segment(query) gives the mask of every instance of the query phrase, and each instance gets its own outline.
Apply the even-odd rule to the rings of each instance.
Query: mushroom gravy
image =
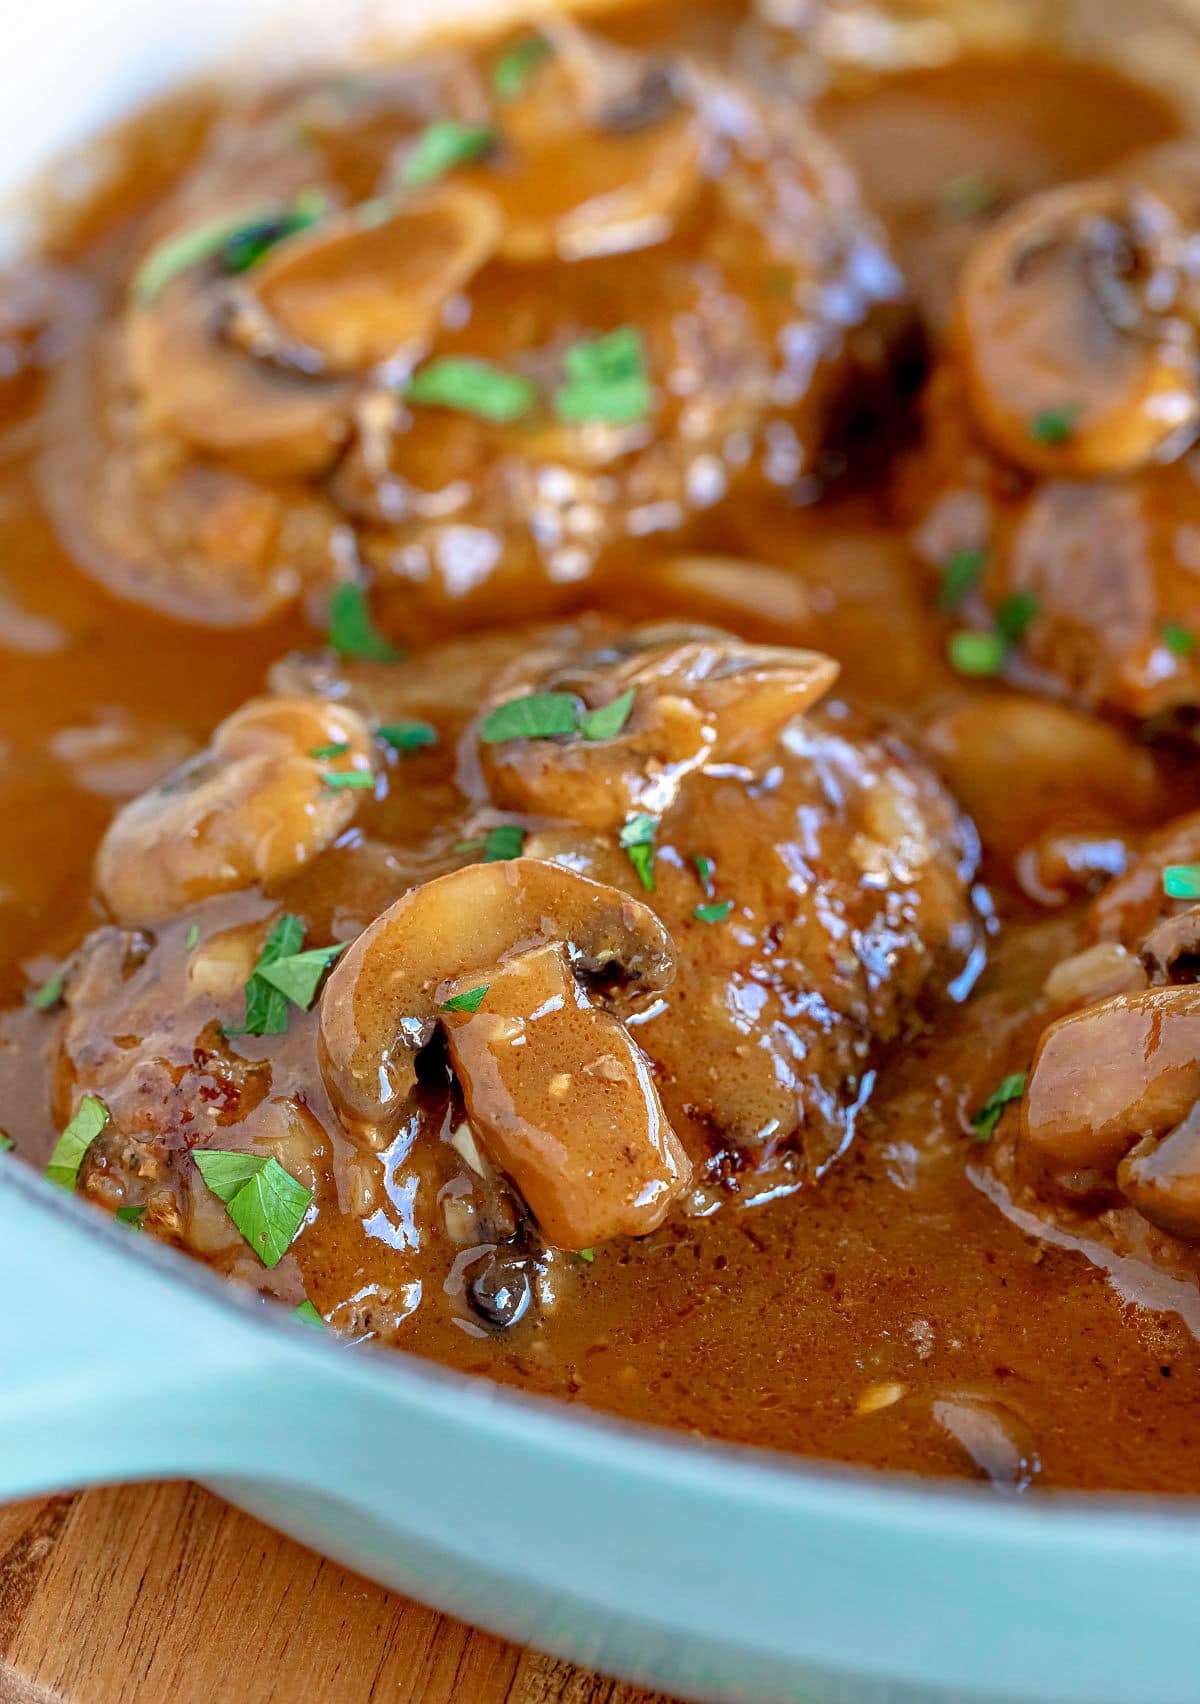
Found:
[[[86,1100],[105,1116],[66,1168],[81,1193],[290,1307],[470,1371],[647,1421],[847,1462],[1046,1486],[1195,1491],[1200,1310],[1188,1115],[1200,1096],[1200,1030],[1185,877],[1200,853],[1193,500],[1195,167],[1181,117],[1110,70],[1031,51],[888,73],[843,67],[813,108],[760,21],[717,6],[687,21],[645,12],[441,53],[425,74],[388,64],[148,119],[118,184],[0,287],[0,806],[0,1127],[41,1167]],[[236,1209],[245,1157],[278,1167],[285,1237]],[[1136,1069],[1146,1023],[1180,1037],[1162,1073]],[[1027,225],[1050,305],[1024,297]],[[1074,349],[1069,289],[1101,304]]]

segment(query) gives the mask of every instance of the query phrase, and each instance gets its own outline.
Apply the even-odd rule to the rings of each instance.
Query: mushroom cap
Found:
[[[955,335],[973,413],[995,448],[1031,472],[1088,477],[1127,472],[1174,453],[1193,436],[1200,418],[1196,373],[1196,332],[1188,316],[1186,236],[1173,210],[1151,192],[1120,182],[1099,181],[1060,188],[1030,198],[987,228],[974,245],[960,274]]]
[[[273,886],[331,843],[356,814],[357,792],[330,789],[321,778],[331,767],[369,771],[371,743],[367,728],[355,712],[331,703],[299,697],[253,699],[218,727],[210,747],[124,807],[111,824],[97,852],[95,881],[114,917],[130,925],[158,921],[204,898],[261,882]],[[313,752],[332,745],[346,745],[347,751],[335,759],[314,757]]]
[[[320,1043],[322,1073],[333,1104],[352,1123],[377,1126],[397,1111],[414,1086],[416,1053],[430,1040],[444,1004],[469,976],[474,988],[487,982],[490,969],[547,945],[562,944],[574,969],[591,975],[616,974],[652,990],[667,986],[675,973],[675,949],[665,928],[648,908],[619,891],[550,862],[523,858],[468,866],[414,888],[382,913],[343,955],[328,981],[321,1002]]]

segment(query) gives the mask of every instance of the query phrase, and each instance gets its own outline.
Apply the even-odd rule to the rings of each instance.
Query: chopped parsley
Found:
[[[374,789],[376,776],[370,770],[349,770],[347,771],[322,771],[320,777],[323,785],[333,791]]]
[[[115,1216],[117,1221],[132,1230],[138,1231],[142,1229],[142,1223],[147,1209],[145,1203],[136,1205],[127,1205],[117,1208]]]
[[[696,907],[693,914],[696,919],[706,923],[717,923],[725,921],[732,911],[734,904],[732,899],[703,904]]]
[[[1190,657],[1195,651],[1197,642],[1196,636],[1186,625],[1170,622],[1164,624],[1160,629],[1160,636],[1164,644],[1173,655],[1182,658]]]
[[[963,630],[951,634],[948,646],[949,661],[960,674],[976,677],[996,676],[1002,672],[1007,654],[1007,646],[1002,634]]]
[[[193,923],[190,928],[185,943],[185,950],[189,953],[194,950],[200,939],[200,929],[198,924]]]
[[[90,1147],[109,1122],[109,1112],[103,1102],[93,1095],[85,1095],[75,1113],[58,1139],[47,1166],[46,1177],[71,1193],[77,1186],[79,1169]]]
[[[311,1204],[313,1194],[283,1168],[275,1158],[250,1153],[197,1148],[191,1154],[208,1189],[224,1203],[231,1220],[265,1266],[274,1267],[290,1247]]]
[[[616,737],[624,728],[631,712],[635,696],[635,688],[630,687],[627,691],[606,705],[586,712],[580,720],[579,731],[585,739],[597,741]]]
[[[241,1030],[226,1029],[227,1034],[275,1035],[286,1033],[288,1019],[288,1000],[286,994],[266,980],[261,973],[279,961],[300,954],[306,929],[300,917],[285,913],[274,926],[268,935],[254,969],[244,987],[245,1019]]]
[[[645,813],[639,813],[628,820],[620,831],[619,844],[625,851],[644,889],[648,891],[655,891],[655,839],[658,825],[655,818]]]
[[[472,1015],[478,1011],[490,985],[485,984],[453,996],[438,1008],[445,1012],[464,1012]]]
[[[964,173],[949,180],[945,186],[942,197],[943,209],[949,217],[962,220],[978,218],[996,210],[1001,199],[997,188],[979,173]]]
[[[1025,1090],[1028,1078],[1027,1071],[1007,1075],[971,1116],[971,1122],[976,1131],[976,1139],[980,1142],[990,1141],[1007,1105],[1020,1100]]]
[[[403,720],[379,726],[376,730],[376,736],[398,753],[407,753],[436,745],[438,737],[436,729],[429,723],[417,720]]]
[[[312,227],[326,214],[327,200],[317,189],[298,193],[290,207],[265,212],[256,216],[214,220],[167,237],[150,252],[135,273],[130,290],[135,301],[144,306],[151,304],[172,279],[204,261],[217,259],[223,270],[234,275],[250,269],[271,249],[286,238]]]
[[[376,628],[372,619],[365,589],[356,583],[346,583],[335,588],[330,605],[328,640],[331,647],[342,657],[391,662],[399,660],[401,654]]]
[[[525,88],[532,73],[552,55],[553,50],[548,40],[539,33],[530,33],[515,41],[492,65],[491,82],[494,94],[502,103],[517,99]]]
[[[712,859],[704,855],[696,855],[693,861],[695,865],[700,882],[705,894],[711,898],[713,891],[713,877],[716,865]]]
[[[469,125],[452,120],[435,120],[421,132],[405,162],[401,172],[401,183],[407,187],[420,187],[436,182],[457,166],[474,161],[489,151],[498,139],[498,131],[490,124]]]
[[[978,584],[986,568],[987,556],[984,550],[977,548],[956,551],[943,564],[937,600],[938,608],[947,614],[958,610]]]
[[[0,1131],[0,1153],[15,1151],[16,1144],[14,1139],[6,1131]]]
[[[257,970],[255,974],[301,1009],[310,1010],[323,974],[349,943],[341,943],[327,947],[311,949],[279,958]]]
[[[532,694],[505,702],[492,711],[481,725],[479,737],[483,743],[497,743],[519,738],[549,738],[575,734],[579,728],[581,712],[580,702],[574,694],[552,692]]]
[[[583,1262],[590,1264],[594,1262],[595,1257],[594,1250],[590,1248],[586,1248],[575,1251],[575,1258]]]
[[[559,419],[570,424],[597,422],[618,425],[630,424],[646,419],[652,410],[653,394],[647,370],[644,344],[639,330],[627,324],[606,335],[577,344],[567,350],[564,357],[565,381],[556,394],[553,402]]]
[[[1029,436],[1034,442],[1049,446],[1061,446],[1070,439],[1082,411],[1082,404],[1070,403],[1059,408],[1041,411],[1032,418],[1029,425]]]
[[[1010,645],[1019,643],[1030,624],[1038,615],[1040,607],[1038,598],[1027,590],[1022,589],[1015,592],[1003,600],[997,609],[995,619],[996,630]]]
[[[45,1012],[57,1007],[62,1002],[66,970],[60,967],[32,996],[32,1004],[39,1010]]]
[[[1162,873],[1162,885],[1164,894],[1168,897],[1179,899],[1200,899],[1200,863],[1166,865]]]
[[[485,862],[507,861],[521,856],[526,831],[522,825],[510,823],[496,824],[489,829],[483,843]]]
[[[350,742],[342,741],[310,748],[307,755],[315,760],[329,760],[345,755],[350,749]]]
[[[504,424],[518,420],[529,412],[537,400],[537,388],[530,380],[482,359],[466,357],[446,356],[431,361],[412,375],[403,391],[407,401],[473,415],[493,423]]]
[[[311,1300],[307,1299],[292,1310],[293,1318],[322,1330],[326,1329],[324,1319]]]

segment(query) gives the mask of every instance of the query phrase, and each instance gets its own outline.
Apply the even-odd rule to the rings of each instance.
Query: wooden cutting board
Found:
[[[607,1680],[476,1631],[354,1576],[233,1509],[193,1484],[166,1484],[93,1491],[0,1508],[0,1704],[376,1704],[673,1704],[661,1695]]]

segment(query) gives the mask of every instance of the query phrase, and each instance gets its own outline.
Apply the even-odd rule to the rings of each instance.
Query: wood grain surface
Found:
[[[437,1614],[356,1576],[275,1533],[192,1484],[166,1484],[100,1490],[0,1508],[0,1704],[363,1704],[385,1700],[400,1704],[673,1704],[661,1695],[613,1682],[507,1643]]]

